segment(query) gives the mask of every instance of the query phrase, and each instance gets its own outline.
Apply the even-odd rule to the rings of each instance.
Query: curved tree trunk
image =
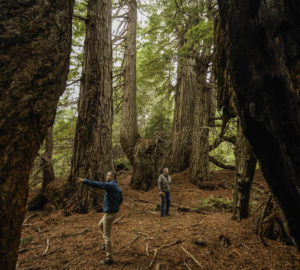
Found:
[[[129,5],[127,29],[125,50],[124,73],[124,82],[122,108],[122,120],[120,126],[120,140],[122,148],[127,157],[130,161],[133,168],[133,172],[130,184],[132,188],[139,189],[146,191],[153,187],[156,183],[158,174],[157,161],[159,156],[158,142],[153,140],[147,140],[140,138],[138,131],[136,105],[136,36],[137,14],[137,5],[136,0],[130,0]]]
[[[300,203],[300,102],[299,94],[300,82],[298,77],[300,62],[299,22],[300,10],[300,1],[271,1],[235,0],[223,1],[219,0],[221,22],[229,57],[229,67],[237,102],[238,110],[245,135],[251,144],[261,164],[262,170],[283,217],[287,222],[290,234],[294,239],[296,245],[300,248],[300,211],[299,207]]]
[[[234,192],[233,209],[233,214],[232,218],[239,221],[243,218],[248,217],[249,213],[249,204],[251,187],[253,180],[254,175],[257,161],[256,157],[252,150],[252,148],[246,137],[243,134],[242,128],[239,120],[238,123],[236,150],[236,156],[235,154],[236,162],[236,171]]]
[[[37,1],[16,1],[1,1],[0,6],[1,13],[0,26],[1,30],[0,37],[1,41],[0,56],[1,60],[0,81],[0,165],[0,269],[15,269],[22,224],[26,210],[28,187],[28,178],[37,152],[47,132],[48,127],[53,123],[59,97],[65,89],[68,71],[71,46],[71,24],[73,5],[73,1],[69,0]]]
[[[82,177],[95,180],[103,179],[107,171],[113,169],[112,146],[112,122],[113,118],[112,95],[112,59],[111,36],[111,0],[90,0],[87,9],[86,33],[84,47],[84,57],[78,111],[78,115],[71,167],[71,174],[69,178],[69,187],[71,190],[77,177]],[[86,213],[92,208],[99,208],[103,199],[99,192],[91,191],[87,186],[81,185],[73,191],[73,205],[71,202],[71,210]]]

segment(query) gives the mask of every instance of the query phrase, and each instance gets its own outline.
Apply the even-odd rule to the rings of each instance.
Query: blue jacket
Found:
[[[123,202],[122,190],[118,185],[116,180],[115,179],[108,182],[101,182],[85,179],[83,183],[97,188],[103,189],[105,190],[104,199],[104,205],[103,212],[108,213],[116,213],[119,211],[121,203]]]

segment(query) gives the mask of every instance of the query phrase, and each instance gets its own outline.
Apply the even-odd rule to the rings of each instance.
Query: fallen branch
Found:
[[[139,234],[129,243],[132,244],[140,237],[140,234]]]
[[[151,268],[154,262],[157,255],[158,249],[155,249],[154,251],[154,255],[151,262],[150,261],[149,268]]]
[[[42,247],[43,246],[35,246],[37,247],[27,248],[23,248],[19,250],[18,251],[19,254],[24,253],[30,250],[35,249]]]
[[[183,247],[181,247],[184,252],[194,260],[194,262],[202,268],[203,268],[203,267],[196,258]]]
[[[87,232],[91,232],[92,230],[92,228],[89,228],[85,229],[77,233],[72,233],[68,234],[62,233],[61,237],[69,237],[73,236],[71,237],[75,236],[87,233]]]
[[[74,260],[68,263],[64,266],[61,268],[61,270],[66,269],[68,266],[77,261],[88,255],[88,253],[84,255],[78,258],[77,258]]]
[[[147,241],[146,246],[146,253],[149,258],[149,243]]]
[[[249,247],[244,244],[245,243],[241,243],[239,244],[243,246],[248,250],[248,254],[250,251]]]
[[[123,216],[122,214],[119,218],[114,221],[113,220],[113,224],[115,224],[123,218]]]
[[[186,262],[184,262],[184,264],[187,268],[188,270],[192,270]]]
[[[179,244],[180,244],[184,241],[182,240],[177,240],[169,244],[158,247],[158,249],[162,249],[165,248]]]
[[[158,263],[157,263],[155,267],[155,270],[160,270],[160,265],[162,264]]]
[[[42,256],[46,255],[49,249],[50,243],[49,238],[47,238],[46,243],[47,241],[47,245],[46,248],[43,253]]]
[[[24,220],[23,225],[26,223],[32,218],[39,215],[40,214],[36,213],[34,214],[33,214],[29,216]]]

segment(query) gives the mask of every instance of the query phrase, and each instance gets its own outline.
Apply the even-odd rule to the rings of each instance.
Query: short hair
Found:
[[[109,172],[113,177],[115,180],[117,177],[116,172],[112,171],[109,171]]]
[[[168,170],[170,170],[168,168],[163,168],[163,172],[165,169]]]

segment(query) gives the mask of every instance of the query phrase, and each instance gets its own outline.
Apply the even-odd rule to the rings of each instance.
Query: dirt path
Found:
[[[123,216],[121,220],[114,225],[113,233],[114,249],[116,264],[112,266],[100,266],[99,261],[104,258],[103,241],[97,225],[103,214],[94,212],[84,215],[75,214],[65,217],[62,211],[39,212],[27,221],[22,234],[19,261],[19,269],[149,269],[156,249],[158,250],[151,269],[156,269],[160,263],[160,269],[223,269],[300,269],[300,260],[295,248],[276,241],[266,240],[268,246],[264,247],[259,238],[255,233],[255,226],[251,217],[239,223],[231,220],[231,214],[212,208],[207,208],[200,213],[176,211],[173,205],[170,217],[161,218],[156,208],[159,201],[157,187],[148,192],[133,191],[129,187],[130,176],[125,174],[119,177],[119,183],[123,189],[124,201],[119,216]],[[209,191],[197,189],[187,181],[189,176],[187,171],[173,176],[172,203],[184,207],[196,207],[200,201],[212,197],[227,201],[232,199],[233,173],[226,171],[219,171],[214,174],[214,181],[221,184],[218,189]],[[265,198],[266,187],[261,174],[257,172],[251,199],[256,200],[258,204]],[[194,257],[201,265],[200,267],[184,250],[184,249]],[[193,243],[195,239],[200,240],[200,246]],[[179,242],[169,247],[161,248],[177,241]],[[47,251],[47,239],[49,239],[49,246]],[[33,214],[28,212],[27,217]]]

